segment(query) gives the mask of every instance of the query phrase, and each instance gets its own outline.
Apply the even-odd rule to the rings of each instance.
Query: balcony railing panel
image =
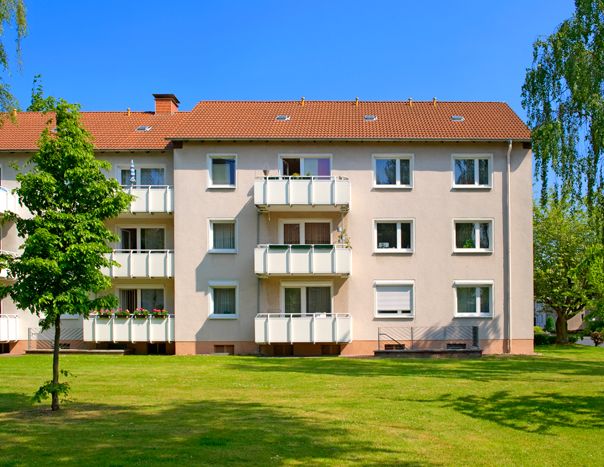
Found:
[[[263,177],[255,179],[254,188],[254,202],[259,209],[268,210],[280,210],[293,207],[311,207],[317,210],[331,210],[336,209],[347,210],[350,203],[350,181],[345,177],[323,176],[289,177],[280,176],[278,177]]]
[[[0,342],[11,342],[19,340],[19,319],[17,315],[11,314],[0,314]]]
[[[173,277],[174,271],[174,254],[173,250],[115,250],[107,256],[110,260],[118,262],[119,266],[114,265],[108,268],[104,268],[103,273],[113,278],[168,278]]]
[[[143,318],[122,318],[114,317],[106,318],[95,315],[91,315],[88,319],[83,320],[83,340],[89,342],[128,342],[132,343],[141,342],[174,342],[174,315],[170,315],[164,318],[151,317]]]
[[[351,249],[343,245],[260,245],[255,250],[255,272],[259,275],[349,275],[351,271]]]
[[[324,313],[304,314],[263,313],[257,315],[255,319],[255,341],[260,344],[283,343],[346,343],[352,341],[352,319],[349,313],[338,313],[328,314]]]
[[[134,186],[124,186],[124,190],[136,198],[131,202],[129,211],[132,213],[172,213],[174,208],[173,191],[173,187],[168,185],[138,185]]]

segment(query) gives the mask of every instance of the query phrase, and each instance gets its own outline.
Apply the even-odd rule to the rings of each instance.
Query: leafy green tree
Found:
[[[533,46],[533,64],[527,71],[522,91],[522,103],[527,112],[529,125],[532,129],[533,148],[538,176],[541,183],[541,203],[546,204],[550,188],[554,190],[556,197],[581,203],[585,202],[590,216],[604,209],[604,200],[601,194],[603,188],[604,156],[604,0],[575,0],[575,11],[572,17],[561,24],[551,36],[536,41]],[[604,242],[604,223],[600,227]]]
[[[556,313],[556,343],[568,343],[567,320],[587,309],[600,309],[604,301],[604,248],[590,224],[584,210],[572,210],[568,204],[560,201],[550,203],[545,206],[535,206],[534,217],[534,279],[535,299],[551,308]]]
[[[115,237],[105,225],[105,221],[116,216],[128,206],[131,198],[121,188],[117,180],[109,179],[103,173],[111,168],[108,162],[95,159],[90,135],[80,124],[79,106],[59,100],[55,108],[55,128],[52,132],[47,126],[39,141],[39,148],[16,178],[21,186],[15,190],[22,204],[32,215],[7,214],[8,220],[15,221],[19,236],[24,238],[21,255],[14,257],[4,257],[9,275],[15,282],[0,289],[2,296],[9,295],[20,309],[28,309],[39,317],[41,329],[55,328],[52,380],[40,387],[33,399],[41,400],[50,394],[52,410],[59,410],[59,396],[68,393],[68,383],[60,383],[59,348],[61,329],[61,314],[67,314],[87,316],[91,310],[115,306],[115,297],[103,293],[112,282],[100,272],[102,267],[112,265],[104,255],[111,251],[108,245]]]
[[[46,112],[51,111],[55,108],[57,103],[55,98],[51,96],[44,97],[43,87],[41,81],[41,75],[39,74],[34,76],[31,97],[31,102],[27,110],[33,112],[35,111],[40,112]]]
[[[2,37],[6,28],[14,25],[16,30],[16,43],[17,59],[20,60],[20,51],[21,41],[25,35],[27,29],[26,12],[23,0],[0,0],[0,67],[6,74],[9,70],[9,60],[7,51],[4,43]],[[16,107],[16,102],[10,91],[9,86],[3,78],[0,78],[0,112],[8,112]]]

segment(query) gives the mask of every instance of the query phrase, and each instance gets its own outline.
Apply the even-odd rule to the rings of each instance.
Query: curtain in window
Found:
[[[486,314],[490,313],[490,291],[491,291],[490,287],[480,287],[480,294],[481,302],[480,313],[486,313]]]
[[[479,167],[478,166],[479,172],[479,184],[484,185],[488,185],[489,181],[489,176],[488,159],[481,159],[478,161]]]
[[[142,307],[148,310],[159,309],[164,309],[164,294],[162,289],[141,289],[141,307]]]
[[[456,248],[475,248],[474,227],[474,223],[455,223]]]
[[[306,287],[307,314],[318,313],[331,313],[331,291],[330,287]]]
[[[456,287],[457,297],[457,313],[476,313],[476,287]]]
[[[474,159],[455,159],[455,184],[475,184],[474,167]]]
[[[164,168],[141,168],[140,171],[141,185],[165,185]]]
[[[284,289],[285,308],[284,311],[287,314],[299,314],[302,312],[301,307],[301,288],[294,288],[288,287]]]
[[[141,249],[146,250],[161,250],[165,249],[165,230],[162,228],[142,228],[141,231]]]
[[[214,308],[213,313],[216,314],[236,314],[236,297],[235,288],[213,288],[213,304]]]
[[[400,166],[400,184],[405,185],[410,185],[410,160],[406,159],[401,159],[399,160]]]
[[[480,248],[484,248],[486,249],[490,248],[489,229],[489,223],[481,223],[480,226]]]
[[[300,224],[284,224],[284,244],[300,244]]]
[[[137,289],[120,289],[119,294],[120,303],[120,307],[124,310],[134,311],[137,307]]]
[[[120,184],[123,186],[128,186],[131,184],[130,181],[130,169],[121,169],[120,174]]]
[[[235,159],[215,158],[212,161],[212,183],[215,185],[235,185]]]
[[[331,244],[330,233],[330,223],[315,223],[309,222],[305,224],[305,244]]]
[[[213,225],[213,249],[235,249],[235,224],[231,222],[214,222]]]

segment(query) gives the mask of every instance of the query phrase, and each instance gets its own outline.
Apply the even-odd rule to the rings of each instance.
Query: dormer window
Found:
[[[285,115],[282,114],[278,115],[277,115],[275,119],[277,121],[289,121],[291,117],[289,115]]]
[[[141,126],[136,127],[135,131],[138,132],[148,132],[151,130],[151,126],[143,125],[139,125]]]
[[[375,115],[364,115],[364,120],[369,122],[376,121],[377,121],[378,117]]]

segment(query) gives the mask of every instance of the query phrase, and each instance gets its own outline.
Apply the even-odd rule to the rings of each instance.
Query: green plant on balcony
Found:
[[[338,234],[337,240],[339,244],[347,248],[351,248],[351,239],[349,235],[347,233],[346,229],[342,229]]]

